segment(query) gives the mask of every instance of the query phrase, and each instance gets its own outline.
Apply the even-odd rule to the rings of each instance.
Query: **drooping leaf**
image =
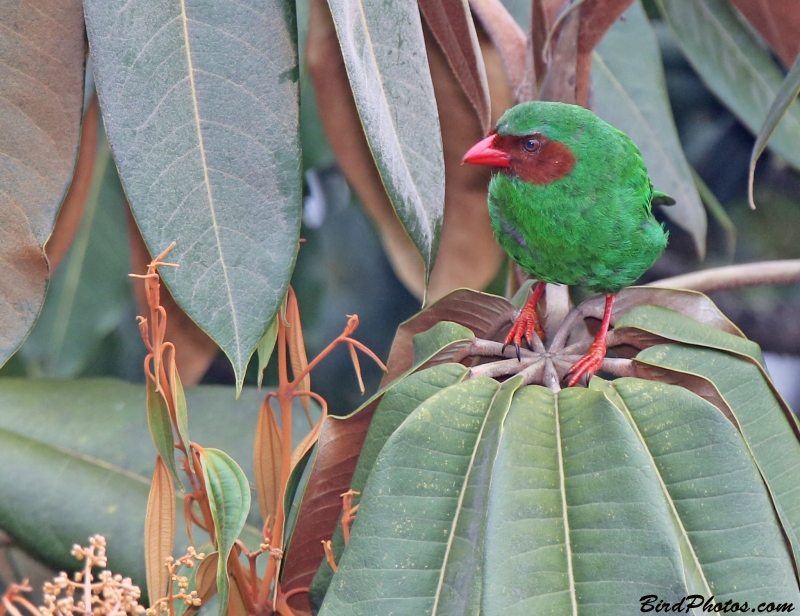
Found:
[[[757,161],[780,122],[789,110],[800,92],[800,55],[797,56],[775,97],[770,107],[763,125],[760,129],[751,155],[748,180],[748,199],[751,208],[755,209],[753,190],[755,168]]]
[[[219,558],[217,570],[217,593],[219,597],[220,616],[226,616],[230,589],[230,583],[227,571],[227,562],[235,541],[243,529],[249,511],[251,498],[247,479],[242,470],[230,456],[220,450],[212,449],[203,449],[200,453],[204,478],[215,529]]]
[[[577,104],[584,106],[588,106],[588,101],[593,60],[593,51],[603,38],[611,26],[617,22],[635,0],[594,0],[581,5],[580,18],[580,27],[578,36],[575,93]]]
[[[425,20],[433,33],[458,81],[478,116],[483,134],[488,134],[491,128],[489,89],[482,56],[467,0],[445,0],[441,2],[433,0],[422,0],[419,5]]]
[[[42,248],[52,231],[57,211],[70,183],[78,149],[84,96],[84,64],[85,50],[82,5],[79,0],[58,0],[41,6],[10,1],[0,3],[0,21],[4,26],[4,34],[0,42],[0,80],[3,84],[0,106],[0,182],[4,189],[0,202],[0,259],[5,263],[0,280],[0,364],[4,364],[22,343],[35,321],[42,304],[47,284],[48,268]]]
[[[486,189],[490,175],[487,169],[460,164],[464,152],[482,137],[482,129],[473,107],[427,26],[422,24],[436,104],[440,118],[446,183],[445,212],[437,261],[428,286],[428,298],[435,300],[458,287],[482,288],[493,279],[503,254],[493,238],[486,206]],[[318,99],[326,101],[319,109],[320,118],[340,167],[364,208],[376,224],[392,267],[405,286],[421,299],[425,291],[425,265],[416,246],[396,214],[375,163],[357,111],[331,14],[324,0],[311,0],[310,8],[307,61]],[[484,35],[479,40],[483,54],[491,97],[491,116],[494,120],[513,103],[498,53]]]
[[[184,390],[176,364],[171,370],[172,395],[175,412],[176,427],[180,441],[187,447],[191,441],[188,432],[188,407]]]
[[[459,83],[458,76],[451,67],[445,52],[433,38],[427,24],[423,24],[428,59],[441,128],[444,158],[445,190],[444,216],[437,260],[431,276],[427,297],[432,303],[457,288],[483,289],[494,279],[505,258],[505,253],[496,242],[491,226],[487,205],[487,191],[490,172],[488,168],[461,164],[465,152],[487,134],[493,123],[512,104],[511,93],[496,52],[489,41],[482,37],[479,50],[485,59],[487,70],[487,87],[491,94],[491,107],[487,109],[488,130],[476,118],[473,105]],[[421,281],[410,289],[421,298]],[[408,284],[407,277],[401,273],[401,280]]]
[[[467,368],[457,364],[444,364],[408,376],[386,392],[374,412],[350,485],[350,489],[362,493],[368,477],[380,452],[387,440],[407,417],[423,402],[441,390],[461,381],[467,373]],[[319,607],[333,575],[333,571],[322,557],[321,549],[316,552],[317,561],[311,573],[314,577],[309,594],[310,599]],[[340,558],[344,547],[341,525],[337,525],[332,540],[335,557]],[[354,506],[360,501],[360,495],[355,495],[353,501]],[[296,585],[302,585],[303,579],[298,579]],[[320,569],[313,575],[317,565]],[[284,573],[284,584],[287,577]]]
[[[151,604],[166,596],[171,579],[165,559],[172,556],[175,539],[176,513],[175,491],[170,472],[160,456],[156,457],[155,471],[151,485],[144,530],[145,546],[145,560],[148,594]]]
[[[781,72],[752,31],[740,21],[730,5],[722,0],[656,0],[659,9],[672,30],[684,54],[706,84],[741,121],[755,134],[760,131],[783,80]],[[800,170],[800,151],[796,146],[800,138],[800,105],[794,103],[776,129],[769,145],[794,166]]]
[[[667,344],[649,348],[637,355],[637,361],[685,373],[697,375],[709,381],[730,409],[740,428],[742,435],[772,494],[775,505],[793,549],[795,562],[800,562],[800,495],[795,478],[800,470],[800,432],[796,419],[780,398],[758,364],[716,350],[699,348],[678,344]]]
[[[797,4],[780,0],[732,0],[732,4],[743,14],[751,25],[757,30],[787,67],[791,65],[800,51],[800,8]]]
[[[266,521],[269,517],[274,520],[277,511],[278,505],[282,464],[282,449],[281,432],[276,420],[274,412],[267,401],[261,407],[258,418],[253,456],[254,460],[255,482],[262,519]]]
[[[178,486],[182,485],[178,473],[175,456],[174,435],[168,407],[161,392],[156,391],[154,383],[148,379],[146,384],[147,392],[147,398],[146,403],[148,424],[153,443],[160,458],[167,468]]]
[[[417,2],[395,2],[389,7],[359,0],[331,0],[329,4],[358,112],[381,178],[398,216],[423,257],[427,282],[436,256],[444,204],[444,171],[440,129],[423,37]],[[382,41],[398,41],[392,45],[381,44]]]
[[[294,291],[290,288],[287,295],[286,308],[286,314],[287,330],[286,339],[289,352],[293,378],[297,378],[307,367],[308,363],[301,323],[298,303]],[[311,391],[311,378],[309,372],[299,381],[297,391]],[[301,401],[308,414],[310,410],[310,396],[302,396]]]
[[[524,81],[526,65],[526,37],[523,30],[500,0],[470,0],[469,4],[500,55],[514,100],[518,99],[517,95]]]
[[[78,230],[72,245],[52,279],[44,306],[35,327],[20,351],[30,375],[64,378],[75,377],[81,373],[106,336],[117,327],[131,299],[131,287],[127,274],[131,270],[125,238],[127,234],[124,196],[107,142],[102,140],[98,149],[94,176]]]
[[[624,14],[624,20],[617,20],[597,47],[593,56],[594,109],[599,116],[628,135],[639,148],[654,186],[659,190],[670,194],[676,201],[675,205],[662,209],[663,213],[690,234],[700,257],[704,256],[707,224],[705,211],[693,182],[691,170],[683,152],[672,116],[658,43],[640,2],[636,1]]]
[[[233,364],[239,389],[242,385],[246,365],[284,297],[295,258],[299,232],[301,201],[300,155],[298,141],[298,74],[294,9],[281,0],[253,4],[226,2],[212,5],[154,1],[92,0],[85,3],[86,22],[103,116],[119,170],[136,219],[152,255],[159,253],[174,240],[178,242],[169,259],[181,266],[164,272],[165,280],[177,302],[222,348]]]

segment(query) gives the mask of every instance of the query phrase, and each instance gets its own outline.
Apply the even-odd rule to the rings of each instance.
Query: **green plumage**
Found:
[[[489,210],[495,234],[500,244],[525,271],[540,281],[583,286],[594,292],[614,293],[636,281],[655,261],[667,246],[667,233],[652,215],[652,205],[674,203],[670,197],[654,190],[639,151],[627,136],[582,107],[560,103],[532,102],[518,105],[505,113],[498,122],[496,129],[498,135],[526,136],[538,133],[551,141],[561,142],[569,148],[575,157],[575,164],[566,176],[543,185],[528,183],[510,173],[496,173],[489,186]]]

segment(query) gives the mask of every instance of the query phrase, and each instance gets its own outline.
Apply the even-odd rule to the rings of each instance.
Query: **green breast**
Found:
[[[603,157],[601,168],[595,169],[579,156],[577,163],[569,175],[548,185],[532,185],[499,172],[492,180],[489,192],[489,209],[495,234],[500,244],[525,271],[537,279],[548,282],[583,286],[594,292],[616,292],[634,282],[651,266],[667,246],[667,234],[652,216],[650,204],[652,186],[640,157]]]

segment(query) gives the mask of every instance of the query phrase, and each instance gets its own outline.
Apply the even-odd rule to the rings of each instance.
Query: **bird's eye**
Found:
[[[535,153],[540,149],[541,145],[540,141],[535,138],[528,138],[523,141],[523,146],[526,151],[530,153]]]

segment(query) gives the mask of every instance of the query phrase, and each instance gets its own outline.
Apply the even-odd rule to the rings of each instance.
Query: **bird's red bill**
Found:
[[[509,167],[511,163],[511,157],[504,151],[493,147],[497,136],[496,134],[492,134],[474,145],[463,157],[462,163],[500,167]]]

